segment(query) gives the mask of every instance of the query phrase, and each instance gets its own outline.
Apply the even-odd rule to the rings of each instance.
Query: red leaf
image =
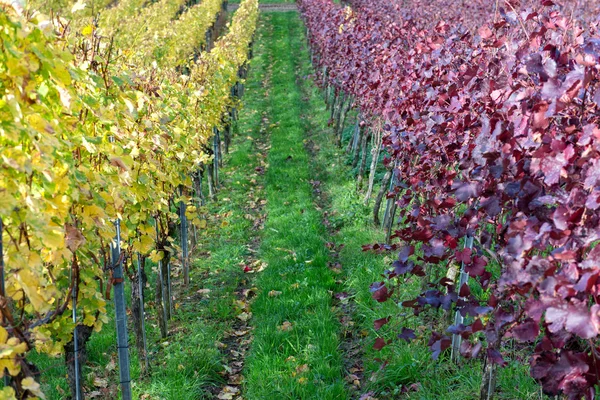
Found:
[[[471,263],[471,261],[472,249],[468,248],[466,248],[461,251],[457,251],[455,254],[457,261],[460,262],[467,264]]]
[[[384,318],[382,318],[374,321],[374,328],[376,331],[380,329],[389,322],[390,318],[388,317]]]
[[[376,338],[375,342],[372,349],[380,351],[382,348],[386,346],[386,341],[382,338]]]
[[[461,287],[459,292],[459,296],[463,298],[469,296],[471,293],[470,289],[467,283],[464,283]]]

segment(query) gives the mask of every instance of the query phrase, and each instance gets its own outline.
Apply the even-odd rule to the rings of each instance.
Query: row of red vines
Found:
[[[529,344],[532,376],[540,382],[546,394],[566,394],[570,399],[591,398],[600,379],[600,303],[600,157],[600,96],[599,83],[600,39],[595,39],[597,23],[588,23],[585,29],[559,5],[547,0],[537,7],[519,10],[517,4],[500,1],[502,8],[488,16],[488,22],[473,31],[441,18],[433,23],[402,18],[402,13],[392,13],[384,1],[356,1],[353,9],[340,7],[329,0],[300,0],[300,8],[308,29],[313,58],[326,83],[353,95],[364,116],[384,118],[387,132],[384,144],[389,155],[384,162],[396,165],[395,193],[401,210],[395,244],[365,246],[375,250],[399,250],[398,258],[382,280],[371,288],[374,298],[381,302],[391,299],[400,283],[416,275],[425,279],[424,291],[416,298],[401,301],[417,315],[441,308],[459,310],[466,322],[431,333],[429,344],[436,357],[451,345],[450,333],[462,335],[461,354],[476,358],[483,348],[489,361],[503,365],[503,343],[508,339]],[[443,271],[462,262],[472,281],[459,287]],[[398,337],[409,340],[416,335],[405,327]],[[461,247],[466,237],[474,237],[474,249]],[[419,5],[418,1],[403,1],[405,10]],[[471,292],[476,284],[482,288],[477,296]],[[380,341],[378,348],[390,342]]]

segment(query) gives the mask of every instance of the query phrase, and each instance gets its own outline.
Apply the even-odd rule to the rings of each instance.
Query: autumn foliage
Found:
[[[396,179],[393,193],[401,210],[395,243],[386,247],[400,253],[382,281],[371,288],[376,301],[398,301],[393,294],[397,284],[416,275],[426,282],[420,296],[401,302],[417,316],[432,309],[459,310],[466,322],[431,333],[429,344],[436,357],[450,346],[450,334],[460,334],[464,340],[460,351],[468,358],[485,354],[490,361],[503,366],[502,345],[508,339],[523,343],[530,355],[531,373],[547,394],[564,394],[573,399],[592,398],[599,380],[600,286],[600,166],[599,90],[600,46],[596,23],[583,18],[591,16],[570,4],[569,9],[551,1],[525,3],[502,1],[496,10],[491,2],[469,2],[469,7],[448,7],[447,2],[405,1],[397,4],[383,1],[356,1],[346,9],[328,0],[300,0],[300,7],[308,29],[312,52],[323,82],[353,95],[364,115],[383,117],[388,125],[384,145],[389,155],[384,162],[395,167]],[[470,284],[459,287],[445,275],[445,269],[462,263],[470,277]],[[405,328],[398,336],[406,341],[415,338],[414,332]],[[463,247],[466,236],[475,238],[473,249]],[[460,20],[472,11],[474,18],[467,24]],[[386,246],[377,244],[366,248],[381,249]],[[381,320],[377,329],[389,321]]]

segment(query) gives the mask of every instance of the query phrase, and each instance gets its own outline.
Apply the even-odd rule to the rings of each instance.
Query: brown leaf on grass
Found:
[[[277,328],[281,331],[291,331],[293,328],[293,324],[288,321],[284,321],[282,325]]]
[[[114,359],[111,359],[108,363],[105,368],[108,372],[115,370],[117,365]]]
[[[308,372],[310,369],[308,365],[309,364],[304,364],[297,367],[296,368],[296,372],[297,374],[301,374],[305,372]]]
[[[250,319],[252,318],[252,313],[247,312],[243,312],[237,316],[237,318],[244,322],[246,322]]]
[[[353,374],[351,374],[346,377],[346,380],[353,385],[357,387],[360,387],[361,385],[360,379],[357,375]]]
[[[106,379],[101,378],[97,377],[94,377],[93,384],[95,387],[104,388],[108,387],[108,380]]]
[[[271,290],[268,294],[269,297],[277,297],[281,295],[283,293],[280,291]]]
[[[228,380],[228,383],[231,385],[241,385],[243,381],[243,376],[239,374],[234,374],[236,375],[231,375]]]
[[[218,394],[217,398],[221,400],[230,400],[234,398],[240,391],[240,389],[236,387],[227,385],[229,386],[224,387],[220,393]]]

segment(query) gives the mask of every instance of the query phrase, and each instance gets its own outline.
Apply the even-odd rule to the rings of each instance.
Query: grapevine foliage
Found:
[[[328,0],[300,0],[300,7],[308,28],[310,44],[324,82],[354,95],[365,116],[382,116],[388,124],[384,144],[389,155],[384,162],[395,167],[396,179],[393,193],[401,210],[395,244],[364,246],[376,250],[398,250],[398,256],[382,281],[371,286],[375,301],[397,301],[416,316],[433,309],[458,310],[465,318],[465,323],[430,333],[429,345],[435,358],[451,345],[450,334],[460,334],[464,339],[461,350],[466,358],[485,354],[492,363],[505,365],[502,343],[509,339],[529,344],[531,373],[549,395],[564,393],[571,399],[592,398],[599,380],[600,286],[600,130],[598,123],[600,100],[599,76],[600,41],[597,37],[597,23],[583,20],[585,13],[569,12],[553,1],[533,2],[529,8],[512,1],[501,2],[499,10],[475,13],[475,27],[459,23],[467,8],[445,11],[445,2],[403,1],[403,7],[382,1],[356,1],[346,9]],[[406,299],[395,286],[416,276],[425,280],[425,289],[417,298]],[[472,281],[460,287],[444,272],[463,264]],[[415,332],[405,327],[398,336],[408,341],[415,338]],[[473,250],[461,246],[467,236],[476,239]],[[387,323],[387,319],[376,322],[376,330]],[[375,347],[382,348],[388,343],[380,339]]]
[[[53,18],[37,11],[25,10],[17,3],[0,5],[0,117],[0,214],[4,226],[2,238],[5,252],[7,299],[0,302],[6,329],[0,328],[1,368],[17,378],[14,384],[19,398],[43,396],[23,355],[34,347],[39,351],[57,355],[71,339],[75,327],[69,312],[73,290],[77,290],[78,306],[83,324],[99,329],[107,322],[105,293],[110,289],[112,268],[108,246],[115,237],[113,221],[121,219],[123,258],[136,251],[157,261],[174,248],[166,236],[168,224],[180,218],[172,206],[180,201],[188,202],[187,213],[191,223],[201,223],[191,198],[191,173],[211,159],[206,149],[215,128],[222,126],[224,113],[234,104],[229,91],[238,79],[237,72],[245,63],[258,16],[258,0],[244,0],[229,25],[227,34],[217,41],[210,52],[197,53],[204,43],[206,30],[213,24],[223,3],[219,0],[207,0],[179,15],[183,3],[161,9],[152,4],[138,12],[139,0],[128,0],[93,19],[81,3],[72,7],[72,21],[53,13]],[[143,20],[143,26],[135,22],[156,12],[161,18]],[[13,388],[5,388],[0,397],[13,398]],[[161,237],[157,238],[154,220],[160,227]]]

